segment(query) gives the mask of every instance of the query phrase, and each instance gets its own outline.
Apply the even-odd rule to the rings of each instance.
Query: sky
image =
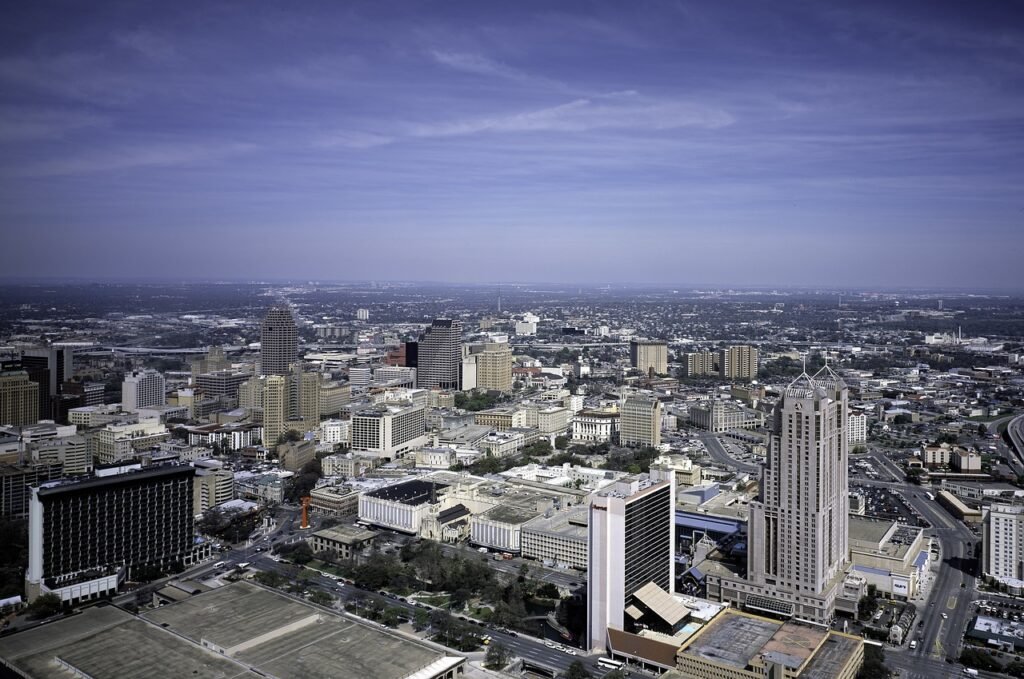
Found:
[[[247,2],[27,2],[6,6],[0,26],[0,278],[20,277],[490,281],[792,286],[1024,288],[1024,5],[1012,2],[669,2],[443,2],[390,0],[275,3]]]

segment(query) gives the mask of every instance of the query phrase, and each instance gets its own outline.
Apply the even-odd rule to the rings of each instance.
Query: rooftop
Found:
[[[747,667],[751,661],[783,626],[781,622],[727,610],[707,625],[703,632],[696,636],[693,641],[682,649],[682,653],[701,657],[714,662],[727,664],[740,669]]]
[[[68,677],[68,673],[53,662],[56,656],[94,679],[149,679],[172,667],[177,676],[220,677],[258,677],[255,673],[201,647],[178,637],[112,606],[99,606],[85,609],[80,614],[0,639],[0,656],[26,675],[39,678]]]
[[[852,654],[856,653],[862,645],[862,641],[850,636],[833,632],[829,634],[825,641],[814,654],[810,662],[801,674],[801,679],[831,679],[839,675],[848,662]]]
[[[407,481],[382,488],[365,493],[371,497],[398,502],[409,505],[418,505],[432,502],[432,498],[436,497],[437,491],[447,488],[447,484],[417,479]]]
[[[374,538],[376,534],[372,531],[350,526],[339,525],[331,528],[327,528],[316,531],[313,535],[329,540],[346,544],[357,544]]]

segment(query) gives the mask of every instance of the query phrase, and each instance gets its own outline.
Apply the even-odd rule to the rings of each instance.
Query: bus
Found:
[[[598,666],[609,669],[621,669],[624,663],[610,658],[606,658],[602,657],[597,660]]]
[[[933,501],[935,500],[935,496],[934,494],[930,492],[927,492],[925,493],[929,500]]]

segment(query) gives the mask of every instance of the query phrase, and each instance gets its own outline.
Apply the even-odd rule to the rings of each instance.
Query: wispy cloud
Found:
[[[0,143],[24,142],[51,139],[58,139],[79,130],[110,125],[110,121],[107,117],[86,112],[45,109],[30,107],[2,107],[0,111]]]
[[[528,85],[566,91],[575,91],[570,86],[557,80],[524,71],[476,53],[442,51],[434,50],[430,54],[437,63],[456,71]]]
[[[452,122],[414,125],[410,133],[417,137],[442,137],[468,135],[486,132],[543,132],[547,131],[578,132],[606,129],[665,130],[689,127],[715,129],[732,124],[735,118],[727,111],[688,103],[651,101],[635,96],[624,96],[596,102],[589,99],[577,99],[561,105],[503,116],[477,118]]]
[[[339,147],[357,149],[363,149],[395,143],[396,137],[359,131],[342,130],[325,135],[314,141],[313,146],[326,149]]]
[[[519,81],[525,81],[531,79],[527,73],[477,54],[440,51],[434,51],[430,53],[438,63],[459,71],[481,75],[497,77]]]
[[[138,28],[130,31],[118,33],[113,36],[114,43],[119,46],[135,52],[155,61],[166,61],[177,57],[177,50],[171,42],[163,37],[145,29]]]
[[[87,174],[145,167],[167,167],[199,165],[254,151],[258,147],[244,143],[207,144],[185,143],[181,144],[168,143],[143,146],[129,146],[111,149],[103,149],[66,158],[31,163],[11,169],[9,176],[18,177],[44,177]]]

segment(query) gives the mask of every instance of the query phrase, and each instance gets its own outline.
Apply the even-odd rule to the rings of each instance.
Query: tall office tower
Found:
[[[812,377],[804,373],[786,388],[774,412],[774,423],[767,460],[763,467],[758,501],[750,503],[747,580],[761,590],[759,598],[746,597],[746,606],[819,622],[828,622],[833,616],[835,598],[849,559],[848,538],[848,516],[849,510],[847,422],[848,390],[842,379],[827,366]]]
[[[263,410],[264,446],[271,447],[277,445],[280,437],[286,430],[286,424],[289,412],[289,402],[288,377],[279,375],[269,375],[264,379],[263,396]]]
[[[711,351],[704,350],[699,352],[684,353],[681,357],[682,369],[683,375],[689,377],[706,375],[711,374],[714,370],[715,355]]]
[[[193,467],[183,466],[150,467],[144,470],[74,481],[48,483],[32,489],[29,511],[29,560],[25,578],[27,592],[31,600],[51,591],[67,602],[79,602],[112,593],[138,566],[165,566],[181,560],[192,550],[194,539],[193,490]]]
[[[289,374],[289,366],[296,361],[298,354],[298,335],[296,326],[290,310],[283,306],[274,306],[268,311],[261,328],[261,349],[260,353],[261,367],[261,375],[280,375],[284,376]]]
[[[630,395],[625,400],[622,407],[619,428],[619,436],[620,444],[626,446],[642,446],[657,447],[661,444],[660,436],[662,405],[660,401],[654,398],[640,395]]]
[[[40,385],[38,397],[38,411],[40,419],[54,419],[54,402],[59,399],[61,385],[73,376],[73,350],[69,347],[50,346],[24,349],[22,353],[21,360],[22,368],[28,372],[30,379]]]
[[[319,373],[313,372],[303,372],[300,364],[294,364],[292,373],[289,377],[289,418],[293,420],[302,420],[310,430],[319,426],[320,416],[320,397],[321,377]]]
[[[39,421],[39,393],[41,385],[31,380],[27,371],[23,370],[0,371],[0,425],[13,425],[17,426],[33,424]]]
[[[589,526],[587,634],[587,649],[604,652],[607,642],[608,627],[621,630],[627,629],[626,611],[633,603],[634,594],[650,582],[670,593],[674,590],[675,572],[674,545],[675,507],[675,475],[669,475],[669,479],[654,484],[639,477],[628,477],[594,494],[589,511]]]
[[[425,331],[418,344],[418,361],[417,386],[426,389],[458,390],[460,386],[459,370],[462,358],[461,353],[462,324],[460,320],[436,319]]]
[[[356,310],[356,316],[357,320],[364,321],[368,321],[369,317],[369,309],[361,308]]]
[[[630,356],[631,366],[646,375],[653,374],[663,375],[668,373],[667,343],[662,341],[632,340],[630,344]]]
[[[984,513],[983,524],[983,544],[982,573],[1001,582],[1024,580],[1024,506],[995,503]]]
[[[739,345],[720,350],[718,359],[720,376],[725,379],[734,379],[753,380],[757,378],[758,364],[758,348],[747,345]]]
[[[147,369],[126,374],[122,386],[122,409],[126,412],[135,412],[141,409],[166,404],[165,379],[159,372]]]

